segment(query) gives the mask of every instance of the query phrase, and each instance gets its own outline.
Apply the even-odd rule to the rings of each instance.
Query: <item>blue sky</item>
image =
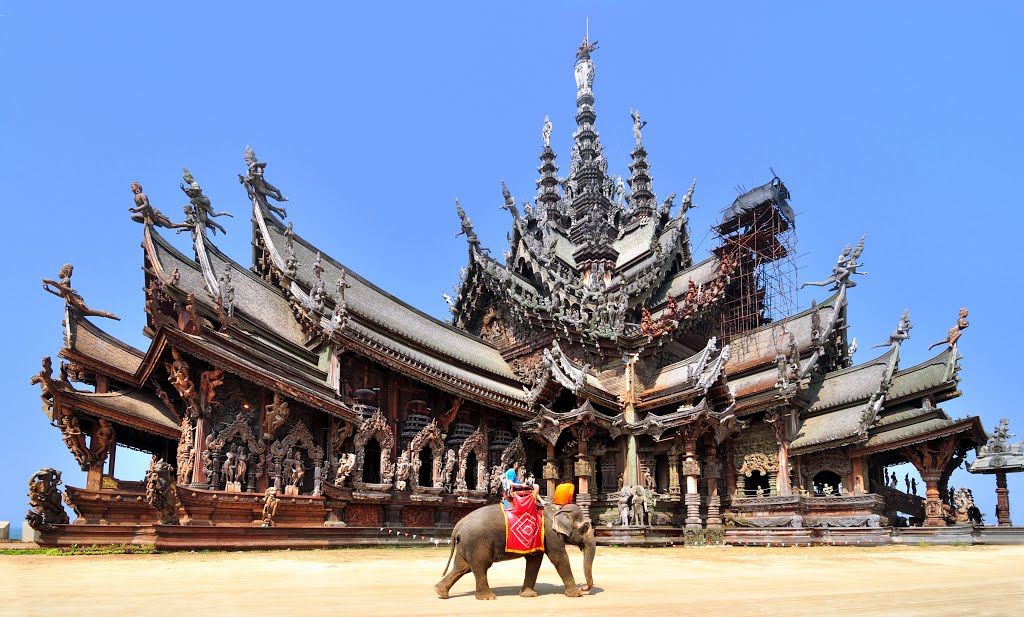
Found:
[[[1016,356],[1022,346],[1017,249],[1024,85],[1021,72],[1023,4],[1006,2],[814,3],[492,3],[477,5],[361,3],[0,3],[0,170],[8,231],[1,315],[6,339],[0,361],[6,427],[0,440],[0,516],[20,528],[28,476],[40,466],[56,466],[74,486],[85,480],[39,408],[38,391],[27,384],[43,355],[56,355],[61,343],[62,304],[39,287],[68,260],[76,265],[74,283],[89,303],[124,317],[102,327],[143,348],[141,227],[128,220],[131,180],[142,182],[153,204],[176,219],[181,217],[180,168],[188,165],[218,208],[236,213],[219,245],[241,263],[250,259],[245,195],[236,178],[246,143],[270,164],[267,175],[291,200],[287,206],[298,231],[380,286],[438,317],[447,316],[440,294],[454,283],[467,257],[452,204],[460,197],[484,243],[501,254],[510,220],[499,207],[501,178],[520,200],[532,199],[543,116],[550,114],[563,173],[568,165],[574,106],[573,59],[587,15],[600,48],[595,56],[597,125],[614,173],[625,174],[631,142],[629,108],[642,110],[655,190],[663,196],[698,181],[691,223],[698,258],[711,247],[704,234],[737,192],[768,180],[770,165],[787,182],[797,212],[801,280],[824,278],[842,246],[867,232],[866,276],[850,295],[851,334],[861,342],[858,360],[866,360],[909,307],[915,327],[903,351],[903,367],[927,358],[927,345],[942,338],[960,306],[969,306],[971,326],[962,339],[964,396],[943,406],[954,416],[980,414],[988,430],[1004,415],[1024,434]],[[992,522],[994,479],[956,472],[952,484],[972,486],[980,506]],[[1024,476],[1009,480],[1016,518],[1024,523]],[[138,480],[142,468],[119,455],[119,476]],[[799,294],[801,307],[826,294],[814,289]]]

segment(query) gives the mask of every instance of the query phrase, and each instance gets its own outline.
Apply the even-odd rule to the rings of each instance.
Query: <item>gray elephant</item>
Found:
[[[449,590],[464,575],[472,570],[476,580],[475,598],[483,600],[496,599],[487,582],[487,571],[493,563],[522,557],[526,559],[525,579],[519,595],[523,597],[535,597],[537,593],[534,588],[543,557],[546,554],[558,573],[565,587],[565,596],[578,597],[593,586],[592,565],[596,550],[595,532],[589,519],[576,504],[561,506],[548,505],[544,507],[544,551],[526,555],[505,552],[505,523],[500,503],[482,507],[468,514],[455,525],[451,538],[452,547],[445,570],[445,576],[434,586],[439,598],[447,598]],[[581,589],[577,587],[571,570],[566,548],[570,544],[578,547],[584,552],[584,573],[587,582]],[[449,571],[453,554],[455,559],[453,569]]]

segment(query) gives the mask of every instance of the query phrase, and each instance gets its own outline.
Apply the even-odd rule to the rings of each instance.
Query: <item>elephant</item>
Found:
[[[475,597],[480,600],[492,600],[496,598],[488,585],[487,572],[493,563],[522,557],[526,558],[525,579],[519,595],[523,597],[536,597],[534,586],[545,553],[555,567],[565,587],[565,596],[578,597],[593,587],[592,566],[596,550],[595,528],[577,503],[560,506],[548,505],[544,506],[544,551],[526,555],[505,552],[505,523],[501,503],[479,508],[468,514],[455,525],[451,538],[451,550],[442,579],[434,586],[439,598],[446,599],[452,586],[465,574],[472,571],[476,581]],[[581,589],[576,586],[566,550],[568,543],[578,547],[584,552],[584,571],[586,583]],[[449,573],[453,555],[455,565]]]

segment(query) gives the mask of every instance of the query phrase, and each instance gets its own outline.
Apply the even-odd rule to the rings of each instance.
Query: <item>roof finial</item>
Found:
[[[636,142],[636,146],[639,147],[642,141],[642,135],[641,131],[648,121],[643,121],[639,111],[632,108],[630,114],[633,121],[633,135]]]
[[[542,129],[542,136],[543,144],[545,148],[550,147],[550,142],[552,131],[553,126],[548,115],[545,115],[544,121]]]

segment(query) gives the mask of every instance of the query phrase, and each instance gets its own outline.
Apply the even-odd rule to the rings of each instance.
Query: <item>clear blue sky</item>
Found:
[[[644,133],[658,193],[681,192],[697,177],[696,210],[689,213],[696,245],[737,190],[766,181],[771,165],[789,185],[798,218],[801,276],[806,281],[826,276],[840,248],[867,232],[866,277],[850,295],[851,334],[861,342],[860,361],[892,330],[905,307],[916,325],[903,353],[905,367],[927,357],[927,345],[942,338],[961,305],[969,307],[971,326],[962,339],[964,397],[944,405],[951,415],[979,414],[988,430],[1004,415],[1024,434],[1018,356],[1021,350],[1019,236],[1024,42],[1021,3],[812,3],[799,8],[779,3],[511,3],[486,7],[432,3],[162,3],[0,2],[0,171],[7,231],[0,377],[6,398],[0,450],[0,516],[20,528],[28,476],[40,466],[56,466],[74,486],[85,480],[39,408],[38,391],[27,383],[43,355],[56,355],[61,343],[62,304],[39,288],[67,260],[76,264],[74,283],[91,305],[121,314],[123,322],[101,322],[115,335],[144,348],[141,227],[129,221],[130,181],[141,180],[155,207],[181,218],[180,168],[187,164],[217,207],[236,213],[219,247],[248,264],[250,235],[245,196],[237,180],[246,143],[270,164],[267,177],[285,192],[296,229],[372,281],[435,316],[447,316],[439,293],[455,282],[467,255],[452,204],[459,196],[485,244],[501,254],[510,220],[498,207],[502,177],[520,200],[532,199],[543,115],[550,114],[562,172],[567,168],[574,109],[573,58],[588,14],[597,51],[597,125],[614,173],[625,174],[631,140],[629,107],[638,107],[649,122]],[[968,480],[990,522],[994,519],[992,477]],[[1010,479],[1016,521],[1024,524],[1024,476]],[[119,476],[138,480],[142,469],[125,455]],[[824,293],[807,291],[798,298],[803,306]]]

